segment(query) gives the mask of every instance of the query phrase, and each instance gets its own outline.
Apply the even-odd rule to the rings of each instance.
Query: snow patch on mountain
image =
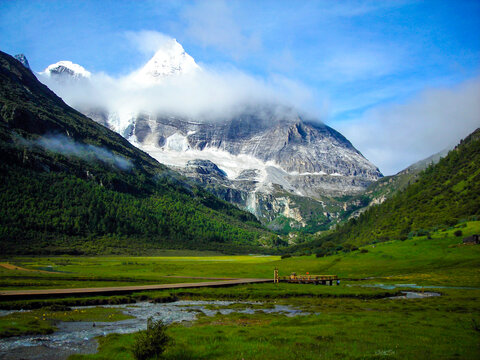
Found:
[[[172,150],[178,152],[184,152],[190,149],[189,143],[188,142],[187,137],[184,136],[178,133],[175,133],[166,139],[166,143],[165,148],[168,150]]]
[[[81,66],[70,61],[60,61],[56,63],[49,65],[44,71],[39,74],[44,75],[48,77],[62,75],[66,75],[70,76],[74,78],[91,78],[91,73]]]
[[[136,83],[140,85],[153,85],[157,84],[167,77],[191,74],[201,69],[194,60],[175,39],[169,39],[161,46],[150,60],[139,70],[131,74],[130,78]]]
[[[244,170],[259,170],[260,173],[259,178],[263,180],[267,177],[267,167],[272,166],[278,166],[272,162],[266,163],[259,159],[245,154],[235,155],[223,150],[216,148],[208,148],[201,150],[191,149],[188,143],[187,138],[178,133],[176,133],[167,138],[165,146],[159,147],[149,143],[140,143],[132,138],[129,139],[134,145],[147,152],[154,158],[163,164],[175,167],[185,167],[189,161],[198,160],[209,160],[218,166],[221,170],[225,172],[228,178],[232,180],[236,179]]]
[[[227,179],[233,184],[247,180],[255,182],[254,191],[265,193],[270,193],[274,192],[274,185],[279,185],[285,190],[301,196],[308,196],[312,194],[303,191],[302,187],[297,183],[297,179],[302,178],[333,178],[344,176],[336,172],[329,174],[325,172],[289,172],[283,169],[281,165],[271,160],[265,161],[249,154],[233,154],[227,151],[217,147],[206,147],[201,150],[192,148],[186,136],[177,132],[166,138],[163,146],[159,146],[154,142],[149,141],[145,142],[138,142],[134,135],[128,140],[160,162],[177,169],[183,169],[187,167],[189,163],[200,160],[210,161],[226,174]]]

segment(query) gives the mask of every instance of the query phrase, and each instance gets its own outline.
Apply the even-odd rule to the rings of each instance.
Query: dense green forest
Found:
[[[362,244],[393,239],[404,239],[419,234],[426,234],[429,229],[451,226],[462,220],[470,218],[478,218],[480,214],[480,129],[477,129],[436,164],[428,167],[415,178],[415,182],[407,186],[382,204],[371,207],[357,218],[352,219],[332,232],[319,237],[310,243],[292,247],[289,251],[314,251],[321,255],[331,253],[342,248],[346,250]]]
[[[261,252],[281,244],[277,237],[263,228],[253,215],[243,211],[219,199],[162,165],[117,134],[87,118],[67,105],[45,86],[38,81],[32,72],[8,55],[0,52],[0,251],[4,254],[22,253],[37,254],[63,253],[86,254],[113,253],[151,254],[154,249],[181,248],[215,250],[227,252]]]

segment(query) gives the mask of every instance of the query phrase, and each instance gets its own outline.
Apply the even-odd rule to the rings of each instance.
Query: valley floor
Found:
[[[273,256],[123,257],[84,257],[14,258],[1,260],[23,268],[45,272],[0,269],[0,289],[52,288],[70,283],[71,287],[98,286],[103,283],[144,284],[164,281],[181,282],[180,278],[169,276],[212,277],[273,277],[273,269],[277,266],[282,276],[294,271],[298,274],[337,274],[341,279],[341,286],[319,286],[304,284],[253,284],[222,288],[183,289],[135,293],[131,295],[112,297],[74,297],[0,302],[0,309],[32,308],[30,312],[9,312],[0,317],[0,337],[32,333],[47,333],[55,330],[57,321],[112,321],[111,308],[91,307],[79,316],[71,306],[155,300],[160,302],[178,299],[197,299],[230,300],[237,303],[223,306],[231,309],[245,306],[238,302],[261,302],[262,306],[289,305],[311,314],[292,317],[286,315],[264,312],[217,314],[213,316],[198,315],[197,320],[172,324],[167,331],[174,341],[165,352],[166,359],[473,359],[480,358],[480,245],[461,245],[462,237],[480,232],[480,222],[468,222],[448,230],[435,232],[428,237],[416,237],[406,240],[368,245],[357,251],[321,258],[306,256],[283,259]],[[100,346],[96,355],[73,355],[70,359],[134,359],[130,350],[136,334],[111,334],[98,339]],[[419,292],[436,292],[442,295],[416,299],[389,299],[407,290]],[[461,228],[463,236],[454,235]],[[120,311],[114,316],[125,316]],[[43,320],[44,313],[50,314]]]

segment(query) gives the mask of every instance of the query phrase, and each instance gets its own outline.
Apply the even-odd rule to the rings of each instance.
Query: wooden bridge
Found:
[[[308,273],[304,275],[297,275],[295,272],[288,276],[278,276],[278,269],[274,269],[274,283],[285,282],[289,283],[306,284],[312,284],[319,285],[317,284],[328,285],[339,284],[339,279],[337,275],[312,275]]]

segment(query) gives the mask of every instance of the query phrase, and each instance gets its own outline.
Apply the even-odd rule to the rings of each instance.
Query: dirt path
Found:
[[[148,285],[112,287],[90,288],[56,289],[24,290],[0,291],[0,300],[7,300],[17,298],[31,298],[57,295],[62,296],[60,295],[109,294],[127,293],[136,291],[155,290],[160,290],[186,288],[211,287],[218,287],[254,283],[261,283],[272,282],[272,279],[245,279],[239,279],[220,281],[216,281],[192,283],[180,283],[170,284]]]
[[[0,263],[0,266],[9,270],[15,270],[31,272],[43,273],[50,274],[54,273],[58,273],[60,272],[53,271],[49,271],[39,270],[29,269],[21,267],[8,263]]]

